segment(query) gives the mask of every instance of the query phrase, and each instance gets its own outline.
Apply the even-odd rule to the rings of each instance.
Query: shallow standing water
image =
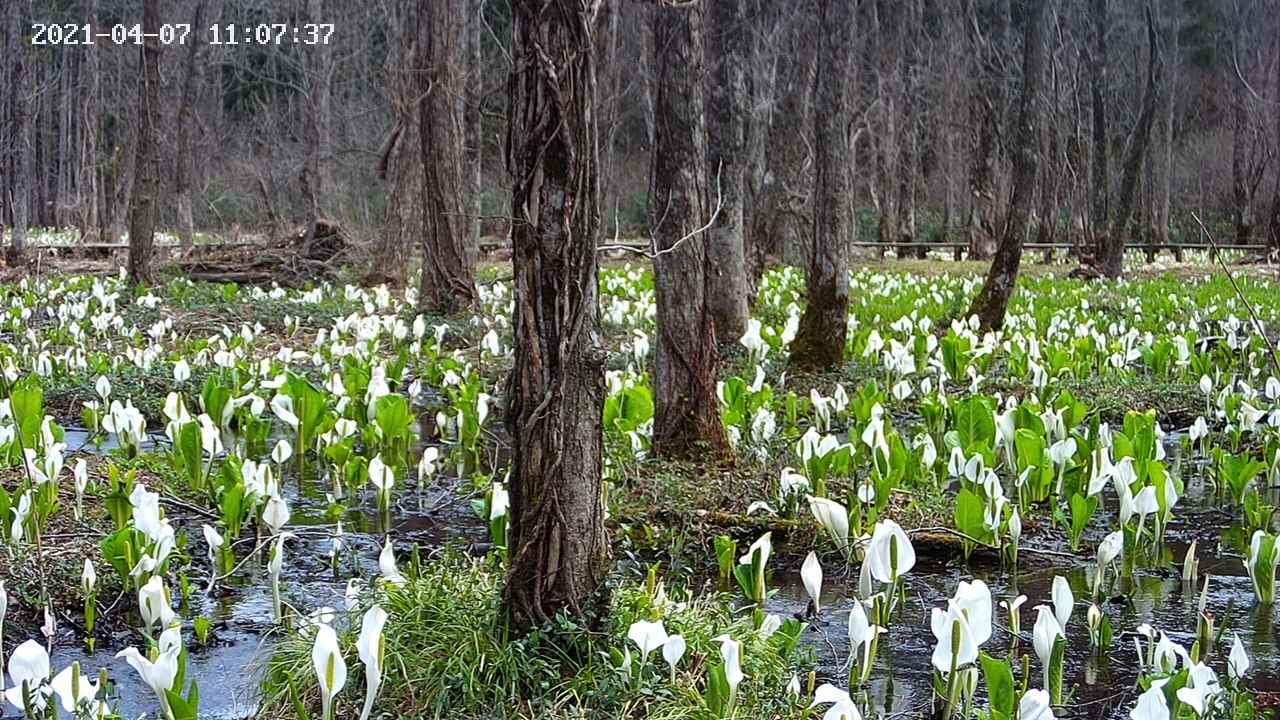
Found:
[[[1205,575],[1212,576],[1205,610],[1215,618],[1215,629],[1228,625],[1208,662],[1224,678],[1233,635],[1237,632],[1252,662],[1244,684],[1258,691],[1280,692],[1280,644],[1277,639],[1277,609],[1257,604],[1239,552],[1246,539],[1242,528],[1232,525],[1235,508],[1220,509],[1211,489],[1201,483],[1200,461],[1188,462],[1185,493],[1177,507],[1162,550],[1154,557],[1136,558],[1131,577],[1107,580],[1111,591],[1098,603],[1113,625],[1114,645],[1104,657],[1093,657],[1089,643],[1086,615],[1091,597],[1090,582],[1095,561],[1091,550],[1114,519],[1113,508],[1099,508],[1077,558],[1029,552],[1031,546],[1065,552],[1065,530],[1057,529],[1024,538],[1017,574],[1001,570],[994,558],[975,556],[967,566],[957,549],[953,557],[922,556],[906,580],[907,600],[882,638],[868,693],[877,712],[886,715],[929,716],[933,697],[931,655],[936,642],[929,625],[930,608],[944,607],[960,581],[978,578],[987,583],[993,596],[993,636],[981,649],[999,658],[1013,643],[1006,612],[997,603],[1024,594],[1028,599],[1021,609],[1021,635],[1016,654],[1030,656],[1031,687],[1041,687],[1041,670],[1030,641],[1036,605],[1051,605],[1051,581],[1060,574],[1068,581],[1076,600],[1068,625],[1064,696],[1069,698],[1058,717],[1125,720],[1137,697],[1136,627],[1145,622],[1188,650],[1195,639],[1201,586]],[[833,558],[826,560],[821,616],[810,619],[804,638],[817,657],[819,678],[847,687],[849,645],[847,634],[848,613],[856,599],[857,566],[844,576],[836,571]],[[774,576],[775,593],[768,610],[785,616],[804,614],[809,600],[797,572]],[[1191,540],[1197,540],[1201,579],[1193,586],[1181,580],[1181,564]],[[1183,472],[1178,436],[1168,438],[1171,472]],[[1269,502],[1278,502],[1273,489]],[[980,684],[978,699],[986,692]]]
[[[1238,633],[1253,663],[1246,684],[1257,690],[1280,691],[1280,650],[1275,629],[1276,610],[1257,606],[1239,555],[1242,530],[1231,525],[1235,510],[1222,511],[1201,482],[1199,461],[1183,463],[1178,436],[1169,436],[1170,469],[1188,480],[1160,557],[1136,561],[1132,577],[1112,582],[1110,598],[1099,604],[1112,620],[1116,640],[1107,659],[1091,658],[1085,617],[1090,594],[1091,550],[1111,522],[1112,508],[1099,509],[1077,558],[1037,554],[1025,548],[1037,547],[1061,553],[1066,550],[1062,529],[1027,533],[1018,574],[1003,572],[991,558],[976,556],[967,566],[957,551],[953,557],[922,556],[906,581],[907,602],[882,640],[868,692],[876,713],[896,717],[927,717],[932,701],[930,608],[944,606],[959,581],[979,577],[989,584],[995,602],[1026,594],[1018,653],[1031,656],[1032,686],[1040,685],[1040,669],[1029,640],[1037,604],[1049,604],[1052,578],[1060,574],[1069,581],[1077,602],[1067,629],[1068,647],[1065,686],[1071,698],[1063,717],[1124,720],[1136,697],[1135,628],[1145,621],[1188,648],[1194,638],[1199,590],[1180,581],[1180,564],[1189,542],[1198,538],[1201,573],[1213,575],[1207,606],[1220,625],[1226,619],[1230,626],[1210,662],[1222,675],[1232,633]],[[191,630],[184,635],[189,652],[188,677],[200,680],[201,717],[235,719],[255,717],[263,667],[276,633],[264,557],[249,560],[212,595],[199,591],[190,600],[189,618],[204,615],[215,623],[214,639],[207,648],[195,648]],[[285,602],[304,614],[322,606],[341,607],[347,576],[376,577],[376,558],[386,532],[369,496],[344,513],[346,552],[341,581],[335,580],[327,560],[332,534],[324,483],[293,481],[285,484],[292,515],[283,576]],[[413,485],[398,487],[390,528],[401,556],[412,542],[427,550],[455,541],[483,544],[487,531],[459,492],[456,482],[443,479],[419,492]],[[803,641],[818,659],[818,677],[844,687],[847,682],[847,620],[857,583],[856,566],[843,575],[828,556],[821,616],[810,619]],[[115,651],[143,640],[134,632],[105,640],[92,656],[65,631],[54,645],[53,666],[58,669],[77,659],[89,674],[106,666],[116,687],[119,709],[125,717],[155,716],[158,710],[153,694]],[[803,614],[808,600],[797,572],[775,574],[769,610],[784,615]],[[1001,656],[1012,642],[1005,613],[998,607],[993,616],[995,631],[983,650]]]

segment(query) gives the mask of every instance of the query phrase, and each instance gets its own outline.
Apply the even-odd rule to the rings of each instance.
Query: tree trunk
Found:
[[[1177,65],[1179,55],[1177,26],[1175,23],[1169,34],[1170,39],[1169,66],[1163,97],[1165,102],[1162,135],[1163,145],[1160,162],[1161,168],[1161,185],[1157,203],[1155,226],[1156,241],[1163,246],[1171,245],[1171,214],[1173,179],[1174,172],[1173,151],[1175,142],[1174,133],[1174,122],[1176,105]]]
[[[1250,131],[1249,102],[1244,84],[1235,74],[1234,69],[1229,71],[1228,83],[1231,87],[1232,137],[1232,214],[1235,230],[1235,244],[1246,245],[1251,242],[1254,224],[1250,182],[1247,176],[1249,172],[1248,143]]]
[[[160,83],[159,0],[143,0],[142,28],[145,38],[142,48],[139,80],[138,113],[139,117],[136,149],[135,172],[136,176],[129,206],[129,249],[128,268],[129,278],[132,283],[151,283],[154,279],[152,263],[154,237],[158,216],[160,196],[160,158],[157,135],[157,127],[160,114]]]
[[[1045,66],[1045,11],[1049,0],[1027,0],[1023,48],[1023,73],[1014,143],[1013,193],[1009,216],[1000,245],[990,267],[986,280],[970,311],[971,316],[976,313],[983,329],[997,329],[1002,328],[1009,301],[1016,285],[1025,236],[1027,232],[1034,198],[1038,160],[1038,140],[1042,115],[1040,98]]]
[[[507,427],[511,435],[509,567],[503,602],[512,625],[526,631],[564,611],[580,619],[598,618],[609,603],[602,592],[609,568],[602,493],[602,423],[605,355],[599,332],[596,246],[600,230],[597,127],[594,115],[596,83],[592,44],[596,5],[570,0],[514,0],[513,65],[509,80],[509,162],[512,178],[515,358],[507,386]]]
[[[1140,114],[1134,129],[1124,161],[1114,223],[1106,234],[1099,265],[1102,273],[1109,278],[1117,278],[1121,275],[1128,227],[1133,213],[1139,176],[1150,137],[1155,113],[1161,67],[1161,62],[1154,21],[1149,5],[1146,14],[1147,21],[1148,51],[1147,83],[1142,102]]]
[[[11,68],[13,95],[11,132],[14,140],[14,170],[9,197],[0,200],[7,200],[12,209],[12,227],[11,242],[8,251],[10,265],[20,263],[25,252],[30,214],[29,184],[34,180],[32,122],[29,116],[33,83],[28,80],[33,76],[28,66],[29,54],[27,46],[23,39],[27,20],[19,3],[14,3],[10,10],[7,30],[10,50],[13,54]]]
[[[1005,15],[999,0],[984,0],[973,4],[982,6],[983,12],[973,18],[969,26],[974,39],[975,52],[981,59],[978,77],[971,100],[971,111],[976,130],[976,138],[970,168],[971,217],[969,223],[969,259],[986,259],[994,252],[997,235],[997,205],[995,183],[995,168],[998,160],[1000,121],[1004,100],[1004,73],[1001,60]],[[987,35],[981,34],[986,27]]]
[[[1278,167],[1271,206],[1268,233],[1268,255],[1274,258],[1280,259],[1280,167]],[[1273,35],[1276,39],[1275,86],[1275,93],[1274,97],[1280,100],[1280,12],[1274,13],[1275,27]],[[1273,103],[1276,119],[1276,134],[1275,139],[1276,147],[1280,149],[1280,102]]]
[[[708,294],[708,259],[702,229],[710,218],[705,195],[707,185],[703,87],[703,20],[699,4],[673,6],[661,1],[654,10],[655,92],[655,127],[649,208],[650,233],[658,250],[654,260],[658,334],[654,370],[656,392],[653,446],[655,455],[666,457],[717,457],[727,453],[728,445],[715,392],[719,361]]]
[[[201,75],[201,65],[199,61],[199,34],[193,34],[189,41],[178,108],[176,113],[177,133],[177,153],[174,186],[180,243],[185,252],[194,246],[194,225],[191,192],[192,194],[193,145],[194,105]],[[205,0],[200,0],[195,6],[193,27],[204,28]],[[218,22],[218,12],[211,15],[214,22]]]
[[[855,4],[844,0],[820,0],[820,20],[823,30],[818,39],[817,77],[815,83],[815,165],[813,237],[807,270],[806,305],[796,336],[791,345],[790,363],[800,368],[833,369],[842,366],[846,341],[848,297],[848,243],[852,230],[852,151],[849,132],[852,116]]]
[[[485,0],[469,0],[465,25],[467,41],[467,73],[464,111],[467,185],[467,237],[466,244],[469,262],[473,264],[479,256],[481,244],[483,205],[483,150],[482,105],[485,94],[484,89],[485,69],[482,58],[482,31]]]
[[[419,298],[419,308],[447,315],[474,305],[477,298],[473,266],[468,257],[466,243],[468,230],[461,193],[464,187],[462,125],[456,100],[462,90],[459,66],[465,38],[464,18],[465,0],[434,0],[419,6],[418,106],[421,162],[424,174],[422,243],[424,256]]]
[[[789,248],[800,245],[808,218],[807,205],[809,190],[805,169],[808,150],[804,129],[809,127],[812,115],[813,65],[816,49],[802,27],[781,51],[778,88],[781,94],[771,119],[766,142],[766,172],[760,191],[760,200],[753,215],[751,270],[754,285],[758,283],[768,262],[786,259]]]
[[[415,76],[417,18],[415,6],[405,3],[394,3],[389,6],[388,33],[393,45],[386,61],[387,88],[394,125],[382,147],[378,160],[378,177],[387,183],[387,205],[382,229],[372,249],[369,280],[396,286],[402,286],[407,279],[411,249],[418,244],[418,235],[422,228],[422,171],[419,148],[420,137],[417,118],[418,85]]]
[[[743,0],[710,0],[710,58],[714,71],[709,75],[708,194],[714,213],[718,203],[719,213],[708,233],[707,252],[716,261],[708,264],[707,301],[713,319],[717,344],[724,345],[734,343],[745,333],[748,315],[748,293],[744,230],[745,136],[745,74],[747,31]]]
[[[330,135],[332,74],[333,70],[328,45],[319,44],[309,48],[306,55],[309,109],[306,120],[306,156],[300,178],[300,182],[306,205],[306,228],[305,244],[309,246],[314,239],[322,214],[328,183],[328,165],[325,155],[331,151]],[[326,23],[325,0],[306,0],[307,15],[311,23]]]
[[[99,235],[99,191],[97,165],[99,161],[98,153],[99,111],[101,102],[99,50],[96,43],[83,48],[85,55],[85,73],[87,84],[82,105],[83,126],[79,190],[81,215],[78,221],[80,242],[89,241]],[[88,0],[86,7],[86,21],[92,24],[98,21],[98,0]]]
[[[1108,0],[1091,0],[1094,42],[1091,55],[1091,78],[1092,144],[1093,151],[1089,189],[1091,213],[1090,219],[1096,256],[1102,256],[1108,243],[1107,239],[1110,197],[1109,192],[1109,150],[1106,94],[1108,87],[1108,44],[1107,40],[1108,20]]]

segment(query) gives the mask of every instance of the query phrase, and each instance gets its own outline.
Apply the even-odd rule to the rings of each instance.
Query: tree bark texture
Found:
[[[477,299],[473,267],[466,249],[468,226],[462,196],[464,190],[462,120],[457,99],[462,91],[461,55],[466,43],[464,15],[467,0],[434,0],[419,7],[418,106],[421,162],[423,169],[423,222],[422,239],[424,256],[419,298],[420,308],[438,313],[450,314],[474,305]]]
[[[815,144],[814,223],[806,280],[806,306],[791,346],[790,362],[800,368],[833,369],[842,365],[846,341],[849,282],[848,247],[853,221],[849,199],[852,193],[852,151],[849,131],[852,118],[852,91],[855,50],[854,46],[855,4],[844,0],[820,0],[820,14],[822,31],[818,39],[818,58],[815,85]]]
[[[464,26],[467,39],[467,73],[464,116],[465,122],[466,171],[467,247],[470,262],[474,263],[480,252],[483,206],[483,143],[482,110],[486,69],[483,63],[482,31],[485,0],[469,0]]]
[[[1004,86],[1003,47],[1007,16],[1002,0],[976,0],[973,4],[977,13],[970,23],[970,31],[974,39],[975,53],[980,59],[979,74],[971,100],[971,117],[977,131],[970,166],[970,181],[971,211],[969,225],[969,259],[984,259],[990,257],[995,249],[998,236],[998,207],[995,175],[1000,155],[999,136],[1005,98]]]
[[[1106,94],[1108,87],[1108,0],[1091,0],[1091,14],[1093,22],[1093,45],[1091,49],[1090,80],[1092,161],[1089,187],[1090,207],[1090,218],[1095,254],[1101,255],[1107,243],[1105,236],[1109,229],[1110,200],[1109,139]]]
[[[306,122],[306,156],[300,178],[300,182],[306,203],[306,244],[311,244],[322,216],[326,193],[328,189],[328,164],[326,156],[331,150],[331,102],[333,69],[328,45],[320,44],[308,49],[306,58],[307,69],[309,110]],[[307,16],[312,23],[326,23],[325,0],[307,0]]]
[[[654,365],[655,407],[653,449],[656,456],[689,458],[726,455],[728,448],[727,438],[719,413],[715,389],[719,359],[708,297],[708,260],[704,228],[711,216],[706,197],[707,184],[703,84],[704,49],[702,8],[697,4],[659,2],[653,13],[655,75],[655,127],[648,212],[650,231],[656,250],[654,261],[658,335]]]
[[[141,71],[139,75],[139,121],[136,145],[135,179],[129,206],[129,243],[128,274],[132,283],[150,283],[154,280],[153,269],[154,236],[158,217],[160,197],[160,157],[157,135],[157,126],[161,111],[159,98],[160,84],[159,0],[143,0],[142,26],[145,37],[141,54]]]
[[[600,223],[593,28],[600,0],[515,0],[514,5],[514,64],[509,80],[509,129],[508,163],[512,178],[515,358],[507,386],[507,425],[513,444],[510,484],[509,570],[503,599],[508,616],[516,627],[527,629],[564,612],[589,621],[592,610],[608,607],[601,591],[610,566],[602,494],[602,424],[605,354],[599,332],[598,285],[596,251]]]
[[[379,159],[378,177],[387,183],[387,206],[382,228],[372,250],[369,274],[372,279],[395,286],[404,285],[408,275],[408,264],[412,249],[419,245],[418,236],[423,226],[422,214],[423,172],[419,149],[420,138],[417,107],[418,87],[414,74],[414,64],[417,52],[417,25],[416,10],[412,5],[396,3],[390,8],[389,32],[395,43],[387,58],[388,93],[394,117],[394,125],[382,148]]]
[[[1041,117],[1041,92],[1045,67],[1045,10],[1050,0],[1027,0],[1023,48],[1023,73],[1014,143],[1013,193],[1008,221],[982,290],[974,302],[971,313],[978,315],[982,328],[997,329],[1002,328],[1009,301],[1017,282],[1024,240],[1028,230],[1035,191],[1038,160],[1038,151]]]
[[[1267,242],[1268,253],[1273,256],[1280,255],[1280,169],[1278,167],[1271,206]],[[1276,61],[1274,65],[1275,79],[1275,92],[1274,97],[1280,100],[1280,12],[1276,12],[1273,17],[1275,22],[1273,35],[1276,39]],[[1274,104],[1273,110],[1275,114],[1275,146],[1280,149],[1280,101]]]
[[[1147,82],[1139,116],[1124,159],[1114,222],[1106,236],[1099,262],[1102,273],[1109,278],[1118,278],[1121,273],[1129,222],[1133,214],[1139,177],[1151,133],[1156,108],[1161,70],[1161,62],[1154,20],[1148,7],[1147,14],[1148,51]]]
[[[717,344],[724,345],[737,342],[746,330],[748,314],[748,288],[744,229],[745,137],[745,67],[748,41],[743,0],[709,0],[709,18],[710,60],[713,72],[709,74],[708,197],[714,211],[718,203],[719,212],[707,235],[707,252],[714,261],[708,264],[707,300],[714,322]]]
[[[189,250],[194,246],[194,226],[192,202],[192,177],[194,161],[193,153],[194,107],[201,74],[199,34],[191,36],[186,52],[181,93],[176,115],[177,135],[177,152],[174,185],[175,202],[178,219],[178,232],[182,249]],[[206,0],[200,0],[196,5],[192,25],[197,28],[205,28]],[[218,12],[211,15],[213,22],[218,22]]]
[[[812,115],[813,69],[817,45],[802,32],[795,32],[779,60],[778,105],[772,115],[765,142],[766,168],[756,209],[753,215],[751,269],[753,284],[758,282],[768,262],[784,260],[801,243],[808,233],[810,184],[806,170],[809,145],[806,141],[806,129],[811,127]]]
[[[33,86],[31,69],[29,65],[29,51],[22,39],[26,22],[21,3],[14,2],[7,12],[6,32],[11,53],[10,68],[13,98],[11,98],[11,130],[14,140],[15,162],[9,198],[0,198],[0,206],[10,205],[12,209],[11,243],[7,249],[10,263],[20,262],[25,252],[30,214],[29,183],[33,181],[32,140],[32,124],[29,111]]]

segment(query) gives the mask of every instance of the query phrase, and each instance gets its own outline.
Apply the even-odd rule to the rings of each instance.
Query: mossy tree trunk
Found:
[[[136,141],[135,180],[129,208],[129,240],[128,273],[132,283],[150,283],[153,279],[153,244],[159,209],[160,181],[160,162],[157,134],[157,122],[161,112],[159,95],[160,83],[159,0],[143,0],[142,27],[145,38],[142,46],[138,104],[139,121]]]
[[[467,184],[464,178],[463,109],[458,99],[464,93],[462,64],[467,43],[465,16],[466,0],[432,0],[420,5],[418,11],[418,60],[415,74],[418,80],[419,150],[423,173],[422,220],[423,265],[419,297],[419,308],[442,314],[450,314],[475,305],[478,296],[474,280],[474,268],[466,249],[469,226],[461,194]]]
[[[1002,327],[1010,298],[1016,284],[1025,237],[1029,226],[1035,190],[1038,160],[1040,124],[1042,115],[1040,98],[1045,66],[1045,21],[1046,7],[1051,0],[1027,0],[1023,50],[1023,73],[1014,143],[1013,195],[1009,215],[1001,241],[993,260],[983,288],[974,302],[971,313],[978,315],[982,327],[993,330]]]
[[[852,151],[849,132],[852,118],[852,82],[855,52],[854,44],[855,4],[842,0],[820,0],[821,31],[818,40],[818,56],[815,86],[815,169],[813,230],[807,267],[806,304],[796,336],[791,345],[790,362],[797,367],[819,369],[835,368],[842,365],[846,340],[848,297],[848,243],[852,230],[852,214],[849,199],[852,194]]]
[[[507,425],[513,444],[510,484],[509,570],[503,599],[508,617],[518,629],[526,630],[563,612],[585,620],[608,603],[600,592],[609,569],[602,494],[602,418],[604,395],[604,352],[599,332],[598,286],[596,248],[600,225],[593,27],[598,4],[567,0],[517,0],[513,4],[513,64],[509,82],[509,167],[512,177],[515,358],[507,386]]]
[[[729,449],[715,393],[718,356],[708,290],[709,272],[704,228],[711,215],[706,196],[707,184],[703,86],[703,22],[701,5],[658,0],[653,15],[656,78],[655,121],[651,185],[648,210],[650,230],[656,249],[654,260],[657,313],[657,337],[654,367],[655,389],[654,454],[666,457],[701,457],[725,455]]]

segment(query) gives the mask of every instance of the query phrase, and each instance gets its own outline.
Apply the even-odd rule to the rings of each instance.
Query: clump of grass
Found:
[[[738,717],[799,717],[802,705],[784,690],[793,672],[805,672],[813,660],[780,633],[764,641],[754,629],[749,613],[735,613],[728,596],[717,594],[688,595],[674,590],[669,599],[653,585],[615,580],[608,616],[595,631],[562,618],[517,639],[505,627],[500,601],[504,572],[494,556],[480,560],[449,550],[401,587],[383,587],[367,596],[361,606],[336,623],[348,669],[348,684],[338,700],[337,717],[356,717],[364,690],[364,673],[354,651],[360,614],[374,601],[390,614],[385,630],[386,672],[375,714],[440,718],[636,718],[711,717],[703,699],[708,668],[720,662],[719,636],[727,633],[742,643],[742,665],[746,678],[738,689]],[[293,636],[277,645],[267,664],[260,717],[298,719],[306,713],[317,718],[318,692],[311,668],[309,636]],[[642,665],[637,648],[625,638],[634,620],[662,618],[668,633],[682,635],[689,644],[673,683],[660,652],[653,652]],[[629,680],[618,667],[628,647],[633,657]]]

